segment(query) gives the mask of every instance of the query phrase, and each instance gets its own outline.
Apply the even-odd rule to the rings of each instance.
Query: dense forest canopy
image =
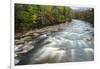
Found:
[[[58,24],[67,22],[71,22],[73,18],[78,19],[80,19],[88,21],[92,23],[93,23],[94,19],[93,16],[94,18],[93,12],[94,14],[94,10],[92,8],[91,10],[89,9],[84,11],[80,11],[78,12],[74,11],[71,7],[59,6],[54,6],[44,5],[40,5],[24,4],[15,4],[15,32],[21,32],[27,30],[38,28],[44,27],[46,26]]]
[[[72,19],[72,15],[71,17],[72,13],[71,15],[72,11],[71,8],[62,6],[45,6],[35,5],[21,4],[15,4],[15,29],[16,31],[24,29],[31,29],[47,26],[48,25],[52,25],[61,23],[65,23],[66,21],[70,22]]]

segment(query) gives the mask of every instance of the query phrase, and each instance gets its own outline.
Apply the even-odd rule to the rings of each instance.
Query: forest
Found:
[[[60,23],[71,22],[73,18],[75,19],[79,19],[87,21],[93,23],[94,21],[94,17],[93,12],[94,14],[94,9],[90,9],[83,11],[74,11],[72,8],[63,6],[56,6],[44,5],[40,5],[24,4],[15,4],[15,32],[20,32],[24,31],[22,32],[32,29],[39,28],[51,25],[60,24]]]
[[[70,7],[56,6],[46,6],[34,5],[20,4],[16,4],[15,7],[15,30],[16,32],[20,30],[21,31],[27,30],[31,29],[44,27],[49,25],[53,25],[61,23],[65,23],[66,21],[71,22],[72,18],[72,14],[73,16],[72,12],[73,12]]]
[[[72,18],[77,19],[84,20],[93,24],[94,24],[94,9],[92,8],[93,9],[89,8],[87,10],[81,11],[74,11],[74,17]]]

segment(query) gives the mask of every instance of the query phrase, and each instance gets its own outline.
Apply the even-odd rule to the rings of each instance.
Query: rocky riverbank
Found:
[[[15,43],[16,45],[23,44],[27,42],[31,41],[35,38],[43,34],[47,33],[56,32],[61,30],[67,26],[68,24],[69,23],[65,23],[61,24],[52,26],[48,26],[40,29],[31,30],[26,33],[22,34],[21,33],[17,33],[15,36]]]

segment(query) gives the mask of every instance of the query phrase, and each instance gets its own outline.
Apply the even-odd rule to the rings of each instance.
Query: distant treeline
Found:
[[[91,22],[92,24],[94,21],[94,14],[93,16],[94,10],[92,9],[93,10],[89,9],[85,11],[83,11],[77,12],[73,10],[69,7],[60,6],[40,5],[24,4],[15,4],[15,32],[21,32],[32,29],[44,27],[46,26],[58,24],[67,22],[71,22],[73,18],[78,19],[80,19]]]
[[[72,9],[70,7],[58,6],[53,6],[39,5],[24,4],[15,4],[15,31],[18,32],[16,31],[20,32],[19,31],[31,29],[45,27],[43,26],[53,25],[61,23],[65,23],[66,21],[71,22],[72,18]]]
[[[76,19],[79,19],[84,20],[93,24],[94,24],[94,9],[92,8],[87,8],[87,10],[80,11],[82,10],[78,11],[74,11],[74,17],[72,18]]]

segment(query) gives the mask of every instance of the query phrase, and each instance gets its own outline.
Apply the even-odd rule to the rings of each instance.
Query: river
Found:
[[[73,19],[71,23],[66,27],[62,28],[64,29],[58,32],[44,34],[33,40],[32,45],[34,48],[30,51],[24,55],[24,56],[18,64],[18,65],[33,64],[50,63],[54,63],[71,62],[86,61],[90,61],[94,60],[94,30],[90,23],[84,21],[78,20]]]

